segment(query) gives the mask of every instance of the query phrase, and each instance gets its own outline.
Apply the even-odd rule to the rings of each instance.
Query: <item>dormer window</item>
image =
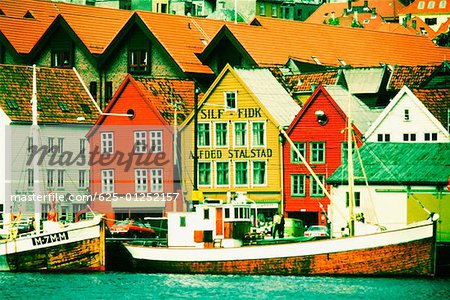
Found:
[[[441,2],[440,0],[439,7],[440,8],[446,8],[446,2],[447,1],[443,0]]]
[[[63,68],[69,68],[73,67],[72,58],[72,51],[68,50],[69,49],[66,49],[62,50],[53,50],[51,56],[51,65],[52,67]]]
[[[4,11],[1,9],[0,10],[0,15],[5,15]]]
[[[409,121],[410,119],[410,114],[409,109],[405,109],[404,112],[404,119],[405,121]]]
[[[31,12],[32,11],[27,11],[23,17],[23,18],[28,19],[35,19],[35,18]]]
[[[9,109],[14,110],[18,110],[18,108],[19,108],[17,103],[16,101],[11,99],[7,99],[6,102],[6,103],[9,108]]]
[[[128,69],[129,73],[148,73],[150,69],[149,58],[149,50],[143,49],[134,49],[136,50],[131,50],[129,51],[128,62]]]
[[[62,102],[58,102],[58,104],[62,112],[70,112],[70,110],[66,103],[61,101]]]
[[[435,6],[435,2],[434,1],[430,1],[428,4],[428,9],[433,9]]]
[[[226,110],[236,110],[237,106],[237,92],[235,91],[231,92],[225,92],[224,96],[225,98],[225,106]]]
[[[420,1],[418,4],[418,9],[423,9],[425,6],[425,2],[424,1]]]

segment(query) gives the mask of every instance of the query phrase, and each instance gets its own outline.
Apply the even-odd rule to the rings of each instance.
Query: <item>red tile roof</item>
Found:
[[[201,53],[208,43],[225,23],[225,21],[188,17],[176,15],[172,15],[138,11],[138,15],[170,55],[185,73],[198,73],[213,74],[212,70],[207,65],[203,65],[196,55]]]
[[[448,112],[450,108],[450,89],[412,89],[412,91],[416,97],[422,101],[427,108],[441,123],[446,129],[449,128],[448,119]]]
[[[339,59],[344,61],[347,65],[358,66],[374,66],[383,63],[390,64],[409,65],[440,64],[446,57],[450,57],[450,48],[438,47],[428,38],[366,30],[355,28],[346,28],[317,24],[308,24],[303,22],[257,17],[254,22],[259,22],[260,26],[226,25],[231,31],[237,41],[256,62],[260,66],[284,65],[290,57],[303,62],[316,63],[313,56],[324,65],[333,66],[341,65]]]
[[[288,86],[291,93],[309,92],[313,92],[312,86],[313,84],[317,86],[320,85],[335,85],[339,77],[339,73],[336,69],[332,71],[325,71],[321,72],[307,73],[285,76],[285,80]]]
[[[415,14],[450,14],[450,2],[447,0],[416,0],[399,12],[400,15],[404,15],[408,13]],[[433,5],[431,7],[430,4],[432,1]]]
[[[395,66],[393,71],[391,77],[390,81],[388,85],[388,90],[399,90],[405,85],[410,88],[419,88],[428,81],[433,73],[441,67],[439,66]]]
[[[53,68],[37,67],[36,75],[37,81],[37,100],[39,105],[42,109],[38,111],[39,117],[37,122],[44,123],[88,124],[94,124],[99,115],[98,111],[79,80],[75,73],[72,69],[57,69]],[[32,93],[33,71],[32,67],[22,66],[0,65],[0,107],[12,121],[25,122],[32,122],[31,101]],[[17,108],[13,108],[8,104],[12,100],[17,104]],[[63,111],[62,106],[67,105],[68,111]],[[84,120],[78,121],[77,117],[84,117]]]

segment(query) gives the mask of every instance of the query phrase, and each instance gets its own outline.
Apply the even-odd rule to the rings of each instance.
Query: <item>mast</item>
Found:
[[[194,172],[193,183],[192,204],[198,204],[199,199],[198,186],[198,99],[199,89],[196,82],[194,84],[194,146],[193,165],[194,163],[193,170]]]
[[[352,153],[353,153],[353,135],[351,115],[351,95],[349,90],[348,104],[347,121],[347,128],[348,132],[347,137],[347,153],[348,175],[348,190],[349,212],[349,232],[350,236],[355,236],[355,231],[354,224],[355,226],[354,213],[354,169]]]
[[[34,202],[35,226],[36,234],[38,234],[40,230],[40,222],[41,216],[40,209],[41,211],[40,203],[38,200],[40,193],[40,176],[39,172],[38,159],[37,155],[33,155],[33,183]],[[32,100],[31,98],[32,106],[32,143],[33,147],[37,152],[37,148],[39,141],[39,130],[38,119],[37,96],[37,92],[36,65],[33,65],[33,75]]]

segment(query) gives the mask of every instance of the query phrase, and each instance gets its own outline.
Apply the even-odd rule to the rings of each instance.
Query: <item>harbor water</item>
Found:
[[[152,274],[110,272],[102,273],[68,274],[28,273],[0,273],[0,299],[122,299],[253,299],[406,299],[450,299],[450,278],[373,278],[351,277],[315,277],[273,276],[231,276]]]

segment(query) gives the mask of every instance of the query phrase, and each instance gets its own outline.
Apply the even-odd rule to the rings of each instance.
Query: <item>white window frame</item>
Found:
[[[81,189],[87,188],[88,186],[87,184],[88,180],[87,180],[89,176],[88,175],[88,170],[79,170],[78,173],[78,188]]]
[[[156,193],[160,193],[164,191],[163,170],[162,168],[158,168],[156,169],[150,169],[151,178],[151,182],[150,186],[151,192]]]
[[[226,111],[235,111],[237,110],[238,92],[236,91],[228,91],[224,92],[224,106]],[[228,96],[234,95],[234,107],[229,106],[228,103]]]
[[[230,185],[230,162],[228,161],[216,161],[215,164],[215,185],[219,187],[229,187]],[[227,174],[227,179],[228,183],[226,184],[220,184],[218,180],[219,178],[219,169],[218,165],[221,164],[226,164],[227,166],[228,173]]]
[[[251,171],[252,179],[252,186],[261,187],[267,186],[267,173],[268,169],[267,167],[268,165],[267,160],[252,160],[251,163],[251,167],[252,173]],[[263,183],[255,183],[255,163],[264,163],[264,174]]]
[[[255,121],[251,122],[251,143],[252,147],[266,147],[267,143],[267,123],[264,121]],[[264,139],[263,145],[256,145],[255,142],[255,136],[253,128],[253,125],[258,123],[263,124],[263,141]]]
[[[46,181],[48,189],[49,188],[53,188],[54,186],[54,178],[55,180],[54,176],[55,172],[54,171],[56,170],[51,169],[47,169],[47,181]]]
[[[114,177],[114,169],[105,169],[101,171],[102,192],[103,193],[113,193],[114,191],[114,186],[115,182]]]
[[[57,171],[57,188],[64,188],[65,178],[64,179],[65,175],[65,170],[61,169],[60,169],[58,170]]]
[[[429,1],[428,4],[428,9],[434,9],[435,5],[435,1]]]
[[[213,165],[211,161],[198,161],[198,162],[197,174],[198,186],[207,187],[211,187],[212,185],[213,180],[212,179],[213,169]],[[200,164],[209,164],[209,183],[201,183],[200,176]]]
[[[425,1],[419,1],[418,5],[418,9],[424,9],[425,5]]]
[[[245,187],[249,186],[250,178],[249,161],[245,161],[239,160],[238,161],[234,161],[234,185],[237,187]],[[237,167],[236,167],[238,163],[246,163],[247,165],[246,169],[247,175],[247,183],[245,184],[241,184],[237,183]]]
[[[86,154],[86,140],[87,142],[86,138],[81,138],[79,141],[79,150],[80,150],[79,152],[81,156],[85,156]]]
[[[249,143],[248,142],[248,131],[249,123],[247,122],[233,122],[233,147],[237,148],[240,147],[247,147]],[[237,132],[237,125],[240,124],[244,124],[245,126],[245,131],[244,140],[245,138],[244,144],[240,145],[238,145],[237,140],[238,135]]]
[[[57,152],[58,154],[62,154],[64,151],[64,138],[62,137],[58,137],[58,148]]]
[[[446,0],[441,0],[439,3],[439,8],[446,8]]]
[[[135,169],[135,191],[138,192],[147,192],[148,190],[148,173],[147,169]]]
[[[101,132],[101,154],[112,154],[114,151],[114,133],[112,132]]]
[[[149,132],[150,138],[150,151],[153,153],[161,153],[163,150],[163,132],[160,130],[153,130]]]
[[[134,153],[146,153],[147,151],[147,131],[134,131]]]
[[[27,184],[28,188],[33,188],[34,186],[34,170],[32,169],[27,169]]]
[[[48,151],[51,153],[53,153],[57,151],[56,147],[54,147],[54,137],[48,137],[47,139]]]
[[[215,122],[214,125],[214,143],[215,147],[221,148],[225,148],[228,147],[229,143],[229,126],[228,122]],[[218,136],[219,132],[218,128],[217,128],[219,124],[221,125],[225,125],[226,129],[225,134],[225,144],[221,145],[218,144]]]

